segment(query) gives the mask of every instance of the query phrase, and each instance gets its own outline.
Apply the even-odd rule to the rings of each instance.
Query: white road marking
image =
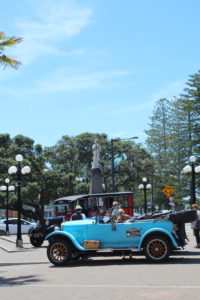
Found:
[[[70,284],[72,285],[60,284],[32,284],[26,283],[6,284],[8,283],[2,284],[1,282],[0,286],[16,286],[14,287],[20,286],[20,288],[24,286],[25,287],[29,286],[30,287],[49,287],[47,288],[54,287],[75,288],[132,288],[141,289],[139,288],[146,289],[200,289],[200,286],[190,285],[189,286],[183,285],[185,286],[179,285],[134,285],[84,285],[86,284],[80,285],[76,285]]]

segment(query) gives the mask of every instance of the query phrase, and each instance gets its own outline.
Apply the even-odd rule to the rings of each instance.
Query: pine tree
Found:
[[[168,148],[169,150],[170,142],[170,121],[169,108],[170,104],[169,100],[165,99],[160,99],[160,100],[156,102],[156,105],[151,118],[150,129],[145,131],[148,136],[146,143],[150,152],[154,157],[160,166],[159,171],[160,176],[165,177],[166,177],[168,173],[169,153]]]
[[[190,113],[192,119],[191,122],[191,139],[192,143],[191,147],[191,151],[193,155],[199,155],[200,153],[199,144],[200,146],[200,69],[198,72],[193,75],[190,75],[189,78],[188,82],[186,83],[188,87],[183,90],[186,92],[185,97],[186,101],[186,105],[185,109]]]
[[[184,89],[185,94],[179,98],[175,98],[170,101],[162,99],[157,102],[151,120],[150,129],[146,131],[148,136],[147,141],[148,150],[154,155],[156,161],[157,167],[156,173],[160,176],[160,182],[164,182],[164,180],[175,188],[176,196],[179,200],[181,202],[184,196],[188,196],[188,178],[182,172],[183,168],[188,162],[190,155],[196,155],[197,159],[197,165],[199,165],[200,143],[200,70],[197,74],[191,75],[187,83],[188,88]],[[199,188],[200,179],[197,174],[196,180],[197,192]]]

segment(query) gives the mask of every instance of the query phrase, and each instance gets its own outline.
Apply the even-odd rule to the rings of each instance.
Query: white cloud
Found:
[[[44,78],[40,78],[33,82],[27,87],[17,87],[13,90],[4,86],[1,87],[1,91],[7,94],[23,97],[31,96],[34,94],[49,95],[49,93],[65,92],[70,91],[76,91],[86,89],[108,87],[112,87],[112,83],[116,88],[119,84],[114,80],[119,77],[120,78],[130,74],[129,72],[114,70],[116,71],[110,71],[91,73],[84,74],[80,74],[79,70],[76,74],[76,70],[72,70],[65,68],[56,71]],[[119,85],[121,88],[121,81]]]
[[[34,61],[40,56],[56,55],[57,56],[76,56],[81,55],[84,53],[84,49],[80,49],[65,51],[60,50],[56,45],[46,43],[37,43],[37,46],[35,41],[31,41],[27,42],[24,42],[24,44],[19,46],[18,47],[15,51],[15,57],[20,58],[22,61],[24,66]]]
[[[153,104],[153,101],[148,101],[143,103],[137,104],[135,103],[138,103],[137,99],[133,99],[135,100],[132,100],[133,105],[128,105],[124,107],[123,101],[121,106],[116,109],[109,112],[111,116],[112,115],[129,115],[135,112],[141,112],[139,111],[149,110],[150,106],[151,108]]]
[[[19,76],[20,70],[16,70],[12,68],[8,67],[7,66],[4,70],[2,66],[1,66],[0,78],[0,82],[5,82],[9,79],[10,80],[14,78]]]
[[[47,93],[51,92],[55,92],[70,91],[74,90],[74,91],[82,89],[94,88],[109,87],[113,84],[109,82],[115,78],[126,76],[129,72],[119,71],[110,71],[100,72],[85,74],[81,75],[67,69],[63,68],[62,70],[58,70],[53,74],[48,76],[48,79],[38,80],[36,83],[35,89],[41,92]],[[114,83],[116,87],[116,85],[118,84]]]
[[[167,98],[170,99],[176,96],[180,95],[180,94],[183,90],[185,86],[185,81],[175,81],[167,84],[159,90],[152,95],[151,98],[155,100],[153,101],[156,101],[163,98]]]
[[[77,34],[89,23],[89,19],[92,13],[91,9],[86,8],[78,8],[68,4],[71,2],[67,1],[66,2],[62,1],[58,2],[48,1],[38,6],[36,11],[35,20],[29,19],[27,17],[18,19],[16,24],[18,28],[22,30],[26,37],[35,40],[44,40],[60,39],[64,39],[68,38]]]
[[[153,94],[149,96],[149,100],[146,101],[142,103],[140,103],[141,101],[133,98],[132,102],[133,104],[126,106],[125,107],[121,106],[114,110],[110,111],[110,115],[129,115],[135,112],[142,112],[146,110],[147,111],[153,107],[156,101],[162,98],[167,98],[169,99],[180,94],[184,88],[185,82],[181,81],[177,81],[169,83]]]
[[[51,54],[58,55],[67,55],[68,51],[64,52],[59,50],[59,45],[73,36],[77,35],[89,24],[92,13],[92,9],[83,7],[79,7],[69,0],[55,0],[41,1],[36,0],[32,1],[29,1],[31,13],[26,16],[18,16],[13,23],[16,29],[15,29],[24,39],[23,43],[20,45],[20,49],[16,48],[14,53],[22,59],[24,64],[28,64],[35,60],[38,56]],[[72,54],[81,54],[80,49],[68,52]],[[28,16],[31,15],[31,18]]]

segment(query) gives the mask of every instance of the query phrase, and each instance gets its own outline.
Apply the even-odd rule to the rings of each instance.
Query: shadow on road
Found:
[[[127,259],[115,258],[111,258],[99,259],[94,257],[89,260],[84,261],[84,260],[75,261],[69,262],[66,266],[62,266],[68,268],[81,267],[87,266],[93,267],[113,265],[145,265],[149,264],[153,265],[180,264],[199,264],[200,262],[200,252],[196,252],[184,251],[185,252],[178,253],[176,257],[172,256],[165,262],[159,263],[152,262],[148,261],[145,257],[132,257],[132,259],[126,258]],[[51,264],[50,268],[61,268]],[[197,256],[195,257],[190,257],[192,256]]]
[[[31,276],[20,276],[8,278],[0,277],[0,285],[1,287],[6,286],[12,286],[21,285],[29,283],[36,283],[40,281],[39,279],[35,278],[36,277],[29,275]]]
[[[194,251],[184,250],[180,250],[182,251],[173,251],[173,255],[172,256],[176,255],[179,256],[179,255],[182,256],[186,255],[191,256],[200,256],[200,250]]]
[[[49,262],[33,262],[29,261],[31,262],[26,262],[12,263],[0,263],[0,267],[6,266],[10,266],[23,265],[32,265],[45,264],[49,264]]]

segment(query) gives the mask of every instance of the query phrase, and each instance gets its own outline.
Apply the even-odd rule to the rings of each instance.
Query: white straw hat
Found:
[[[75,210],[82,210],[82,207],[80,205],[76,205]]]

